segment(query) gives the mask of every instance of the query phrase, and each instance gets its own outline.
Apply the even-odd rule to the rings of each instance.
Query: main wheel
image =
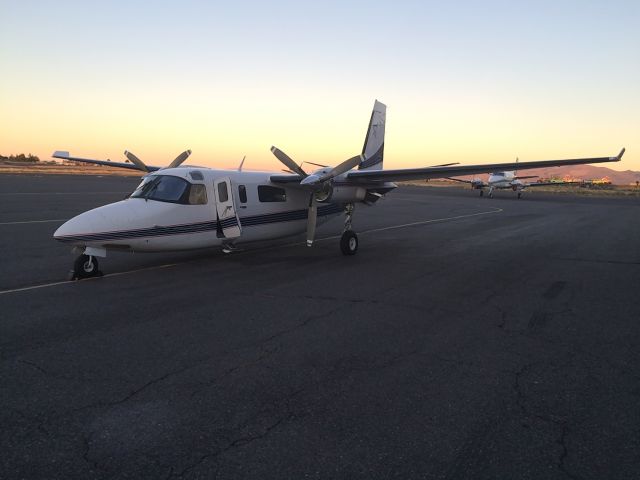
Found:
[[[341,238],[340,245],[341,250],[344,255],[355,255],[357,251],[358,247],[358,238],[355,232],[348,230],[343,233]]]
[[[518,192],[517,195],[517,199],[520,199],[522,195],[521,192]]]
[[[484,192],[481,188],[480,192],[480,196],[482,197],[484,193]]]
[[[88,278],[101,275],[101,273],[98,268],[98,261],[96,257],[90,256],[83,254],[78,257],[74,263],[74,275],[76,279]]]

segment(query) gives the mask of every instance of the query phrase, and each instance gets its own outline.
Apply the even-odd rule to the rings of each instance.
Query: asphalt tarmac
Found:
[[[311,250],[295,239],[254,245],[229,256],[212,250],[174,254],[114,254],[101,261],[104,278],[73,282],[64,281],[74,256],[50,237],[63,220],[92,207],[120,199],[135,187],[137,179],[124,177],[0,176],[0,478],[249,478],[620,479],[637,478],[640,464],[640,206],[638,199],[581,197],[532,193],[517,201],[512,192],[498,192],[495,199],[480,198],[471,190],[401,187],[373,208],[358,207],[353,221],[361,243],[357,256],[344,258],[334,237],[319,241]],[[341,218],[318,229],[320,239],[341,233]]]

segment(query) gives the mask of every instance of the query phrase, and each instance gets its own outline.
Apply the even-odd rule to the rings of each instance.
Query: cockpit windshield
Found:
[[[199,184],[192,184],[182,178],[169,175],[151,175],[144,178],[136,189],[130,196],[130,198],[142,198],[146,200],[153,200],[173,203],[188,204],[207,204],[205,185]]]

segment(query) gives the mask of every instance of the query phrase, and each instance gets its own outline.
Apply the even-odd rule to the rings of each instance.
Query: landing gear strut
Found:
[[[358,238],[356,234],[352,229],[352,217],[354,209],[354,203],[350,203],[345,206],[345,219],[344,230],[340,242],[340,246],[341,250],[344,255],[355,255],[358,248]]]
[[[82,254],[75,260],[71,278],[71,280],[75,280],[94,277],[103,275],[98,266],[98,261],[96,257],[84,254]]]

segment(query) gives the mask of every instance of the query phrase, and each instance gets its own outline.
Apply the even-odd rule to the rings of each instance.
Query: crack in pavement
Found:
[[[248,435],[239,437],[231,441],[224,447],[213,452],[202,455],[194,462],[186,467],[178,473],[174,473],[174,469],[172,466],[166,479],[175,478],[181,478],[188,473],[198,467],[207,460],[215,459],[236,448],[241,447],[262,439],[269,435],[271,432],[287,420],[294,416],[289,411],[287,414],[279,418],[264,429],[260,434],[254,435]]]
[[[117,400],[105,402],[96,402],[79,407],[76,408],[70,411],[71,414],[94,408],[114,406],[119,405],[126,402],[148,388],[168,378],[179,374],[196,367],[203,363],[203,360],[193,365],[189,365],[166,373],[158,377],[152,379],[135,389],[125,396]]]
[[[201,387],[192,391],[189,398],[192,398],[215,385],[219,382],[233,373],[242,369],[251,367],[259,364],[266,359],[278,352],[280,349],[277,347],[270,350],[263,350],[261,354],[256,358],[252,359],[252,360],[229,368],[219,375],[205,382],[200,382]]]
[[[514,381],[513,388],[516,392],[517,404],[523,416],[537,419],[543,422],[552,424],[556,427],[560,428],[560,432],[556,442],[561,447],[561,451],[556,466],[560,471],[568,477],[575,480],[579,480],[581,478],[569,471],[566,463],[569,453],[566,443],[567,437],[570,433],[569,428],[565,419],[554,418],[552,415],[546,415],[533,412],[529,410],[526,405],[526,396],[522,390],[521,380],[523,376],[535,366],[544,362],[532,362],[524,365],[516,372],[512,372],[514,375]]]

